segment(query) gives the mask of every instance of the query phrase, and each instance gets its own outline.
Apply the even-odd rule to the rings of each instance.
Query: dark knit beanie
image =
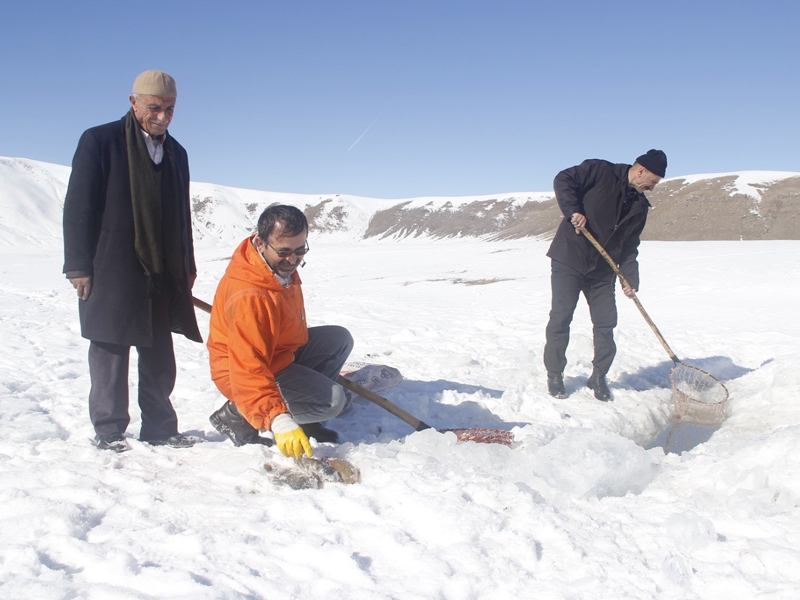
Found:
[[[665,176],[667,164],[667,158],[664,152],[660,150],[651,149],[645,154],[638,157],[635,162],[644,167],[654,174],[662,178]]]

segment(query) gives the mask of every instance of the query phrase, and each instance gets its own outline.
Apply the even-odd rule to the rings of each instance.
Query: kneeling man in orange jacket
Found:
[[[337,442],[338,434],[319,423],[338,415],[345,405],[344,391],[335,381],[353,346],[352,336],[345,328],[337,326],[307,327],[300,278],[297,271],[309,249],[307,241],[308,225],[305,215],[297,207],[275,205],[266,209],[259,218],[257,234],[244,240],[237,248],[215,294],[211,316],[208,343],[212,380],[228,401],[209,417],[212,425],[231,439],[236,446],[265,442],[258,430],[272,430],[276,444],[284,455],[297,458],[314,455],[308,437],[314,437],[319,442]]]

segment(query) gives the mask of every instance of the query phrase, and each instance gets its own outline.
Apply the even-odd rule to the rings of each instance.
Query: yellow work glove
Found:
[[[313,452],[308,438],[300,426],[295,423],[290,414],[284,413],[277,416],[272,420],[271,429],[275,438],[275,442],[279,449],[285,456],[299,459],[305,454],[312,458]]]

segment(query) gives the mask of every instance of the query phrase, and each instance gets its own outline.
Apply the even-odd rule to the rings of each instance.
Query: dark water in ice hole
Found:
[[[697,446],[709,440],[713,433],[719,429],[720,423],[710,424],[695,423],[679,420],[672,420],[645,448],[649,449],[661,446],[666,453],[672,453],[679,454],[693,449]]]

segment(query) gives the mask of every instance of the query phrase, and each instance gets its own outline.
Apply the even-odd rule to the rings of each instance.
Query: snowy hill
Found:
[[[339,194],[310,195],[250,190],[193,181],[191,186],[196,244],[200,247],[230,247],[247,235],[261,211],[275,201],[301,207],[308,217],[313,233],[330,240],[349,241],[372,238],[382,239],[478,237],[484,239],[549,238],[562,218],[552,192],[527,192],[465,197],[428,197],[398,200],[364,198]],[[752,239],[800,239],[800,173],[780,172],[742,172],[686,176],[667,179],[648,195],[653,206],[644,239],[671,240]],[[60,238],[62,206],[70,171],[68,167],[19,158],[0,158],[0,244],[52,245]]]
[[[252,231],[259,216],[266,207],[274,203],[289,204],[301,208],[308,217],[311,229],[315,234],[350,241],[363,238],[372,216],[392,202],[340,195],[309,195],[259,191],[193,182],[191,186],[191,194],[193,206],[193,220],[197,242],[201,244],[222,242],[228,246],[234,245]]]
[[[61,239],[63,202],[71,168],[67,167],[25,159],[9,158],[0,157],[0,246],[37,245],[52,245],[54,238]]]

